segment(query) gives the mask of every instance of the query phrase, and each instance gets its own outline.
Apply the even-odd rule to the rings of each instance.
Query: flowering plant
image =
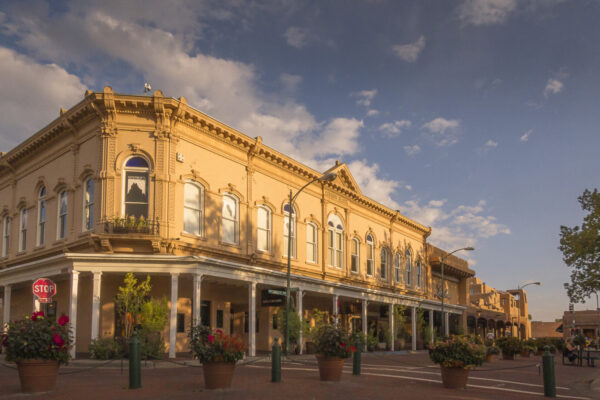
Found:
[[[523,345],[522,340],[516,337],[509,336],[505,337],[497,338],[497,344],[500,348],[503,354],[508,356],[512,356],[515,354],[520,353],[523,349]]]
[[[190,341],[192,352],[196,354],[201,364],[202,363],[221,362],[234,363],[244,357],[245,347],[243,342],[235,337],[226,335],[219,329],[212,333],[210,327],[198,325],[191,328],[190,335]]]
[[[2,345],[6,350],[6,360],[11,361],[18,362],[25,359],[35,359],[54,360],[64,363],[68,362],[70,358],[69,350],[72,340],[70,329],[69,318],[63,315],[56,320],[46,318],[44,312],[40,311],[33,313],[30,317],[26,316],[21,320],[16,320],[8,323],[6,332],[2,337]]]
[[[444,340],[437,342],[429,347],[429,355],[432,361],[446,367],[456,367],[468,369],[482,364],[486,356],[486,346],[476,343],[466,337],[458,336],[454,335]]]
[[[316,347],[317,354],[327,357],[335,357],[348,358],[356,351],[356,347],[350,343],[352,342],[346,331],[334,325],[327,324],[320,327],[315,333],[313,337]]]

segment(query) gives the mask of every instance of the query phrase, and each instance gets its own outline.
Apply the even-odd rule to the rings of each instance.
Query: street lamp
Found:
[[[293,203],[299,194],[307,187],[311,184],[318,181],[321,182],[330,182],[336,179],[337,173],[331,172],[312,180],[299,189],[296,194],[292,197],[292,191],[290,188],[289,199],[288,226],[288,238],[287,261],[287,276],[286,299],[286,314],[285,337],[285,355],[289,355],[289,330],[290,298],[291,289],[290,288],[291,264],[292,236],[292,215],[294,211]]]
[[[520,332],[521,334],[520,327],[520,319],[522,300],[522,295],[520,291],[525,287],[531,285],[535,285],[539,286],[542,284],[538,281],[526,281],[518,285],[519,298],[518,317],[517,336],[520,340]]]
[[[462,250],[469,251],[473,251],[475,247],[468,247],[460,248],[453,251],[449,253],[443,254],[441,258],[441,306],[442,328],[442,336],[446,336],[445,323],[444,307],[445,289],[444,263],[446,258],[455,253]],[[476,326],[477,328],[477,321]]]

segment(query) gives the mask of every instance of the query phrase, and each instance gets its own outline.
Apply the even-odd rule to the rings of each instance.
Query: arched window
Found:
[[[83,230],[92,230],[94,221],[94,178],[90,178],[85,181],[84,188],[83,211],[84,209],[84,221]]]
[[[148,204],[149,194],[148,175],[149,169],[147,161],[140,157],[133,157],[128,159],[125,165],[124,196],[124,216],[132,216],[136,218],[144,217],[146,220],[148,217]]]
[[[40,246],[44,245],[45,241],[45,234],[46,212],[46,190],[45,186],[39,190],[38,197],[38,211],[37,232],[36,245]]]
[[[25,251],[26,249],[27,233],[27,219],[28,213],[27,211],[24,207],[21,211],[20,216],[20,223],[19,246],[19,251]]]
[[[422,284],[422,274],[421,261],[419,260],[417,260],[416,267],[416,284],[418,288],[421,288]]]
[[[2,255],[3,257],[7,257],[10,243],[10,217],[6,216],[4,219],[3,228]]]
[[[387,279],[388,259],[388,252],[386,248],[382,248],[381,251],[381,263],[380,267],[381,267],[380,273],[381,279]]]
[[[412,255],[410,250],[406,250],[405,256],[406,260],[405,259],[406,279],[406,285],[411,285],[412,280]]]
[[[64,239],[66,236],[67,222],[68,204],[67,191],[64,190],[58,194],[58,206],[57,235],[57,239]]]
[[[366,254],[367,260],[367,272],[366,270],[367,275],[372,276],[374,272],[374,259],[373,261],[374,253],[374,246],[373,239],[371,235],[367,235],[366,239],[367,249],[367,256]]]
[[[291,209],[291,214],[290,211],[290,205],[285,203],[284,208],[284,249],[283,247],[284,256],[288,257],[288,247],[291,246],[291,250],[290,254],[292,258],[296,258],[296,216],[295,209]],[[290,239],[290,232],[291,234],[291,242]],[[290,223],[290,217],[291,219],[291,226]]]
[[[331,215],[328,222],[328,265],[332,267],[343,268],[343,226],[339,217],[335,215]]]
[[[317,263],[318,241],[317,230],[317,226],[314,224],[309,222],[307,225],[307,240],[306,238],[307,244],[307,262]]]
[[[359,273],[360,259],[360,243],[358,239],[357,238],[353,238],[351,244],[352,245],[351,252],[351,272],[358,273]]]
[[[224,243],[235,244],[239,244],[239,201],[233,194],[225,194],[223,197],[222,222],[222,240]]]
[[[184,232],[199,236],[203,236],[203,203],[204,193],[203,188],[201,185],[191,182],[186,182],[184,186]]]
[[[271,251],[271,210],[264,206],[259,206],[257,210],[257,249],[263,251]]]
[[[396,253],[394,259],[395,280],[397,282],[401,282],[402,277],[401,268],[401,258],[399,253]]]

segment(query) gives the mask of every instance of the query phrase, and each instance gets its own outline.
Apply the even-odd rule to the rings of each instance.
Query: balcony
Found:
[[[154,220],[147,220],[142,217],[141,218],[129,217],[124,218],[115,218],[109,221],[105,222],[105,233],[110,234],[129,234],[152,235],[159,235],[160,231],[159,222]]]

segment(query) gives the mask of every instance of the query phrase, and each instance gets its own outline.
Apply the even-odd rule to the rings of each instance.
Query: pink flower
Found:
[[[216,330],[216,334],[218,334],[220,336],[224,335],[223,334],[222,330],[218,329]]]
[[[67,325],[65,324],[69,323],[69,317],[65,315],[61,315],[63,316],[59,317],[58,322],[59,325],[62,326]]]
[[[32,314],[31,319],[32,321],[36,321],[39,318],[43,319],[45,315],[43,311],[37,311]]]
[[[210,343],[212,344],[213,343],[215,338],[214,339],[214,335],[209,334],[208,337],[209,344]]]
[[[58,334],[56,332],[53,336],[53,339],[54,343],[60,347],[62,347],[65,343],[64,339]]]

